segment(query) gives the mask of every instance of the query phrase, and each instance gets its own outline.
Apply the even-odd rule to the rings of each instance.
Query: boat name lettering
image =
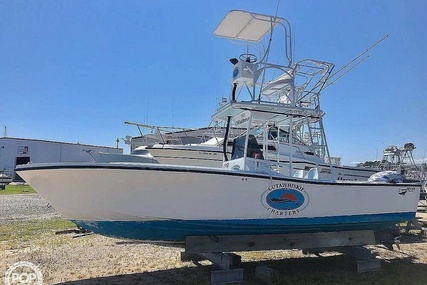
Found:
[[[267,208],[267,212],[268,211],[272,213],[277,215],[278,216],[289,216],[298,214],[300,211],[298,209],[294,210],[285,211],[273,209],[274,208]]]
[[[408,192],[413,192],[415,191],[415,187],[409,187],[405,188],[399,188],[398,190],[398,194],[403,195],[404,195]]]
[[[250,118],[244,118],[240,120],[238,120],[234,123],[236,123],[236,125],[240,125],[250,120],[248,119]]]
[[[279,183],[281,184],[276,184],[269,187],[268,189],[269,191],[280,188],[286,188],[288,189],[293,188],[300,191],[304,191],[304,188],[296,184],[292,183]]]
[[[210,156],[215,155],[217,155],[217,153],[208,152],[200,151],[197,153]]]

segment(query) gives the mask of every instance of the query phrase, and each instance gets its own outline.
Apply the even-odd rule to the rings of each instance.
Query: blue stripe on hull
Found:
[[[240,220],[169,220],[135,221],[85,221],[73,220],[77,225],[94,232],[102,235],[130,239],[165,241],[184,241],[186,236],[217,235],[243,235],[266,234],[303,233],[337,231],[364,230],[369,230],[380,231],[389,228],[397,223],[413,219],[416,213],[394,213],[392,214],[383,214],[333,217],[313,218],[260,219]]]

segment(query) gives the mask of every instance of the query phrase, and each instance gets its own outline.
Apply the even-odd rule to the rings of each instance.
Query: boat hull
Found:
[[[61,214],[85,228],[104,235],[125,238],[149,240],[184,241],[187,235],[261,234],[354,230],[369,230],[380,231],[396,223],[414,219],[421,185],[412,183],[396,184],[358,182],[342,183],[275,177],[269,175],[202,167],[185,167],[157,164],[79,164],[72,165],[53,164],[21,166],[17,171],[27,182]]]

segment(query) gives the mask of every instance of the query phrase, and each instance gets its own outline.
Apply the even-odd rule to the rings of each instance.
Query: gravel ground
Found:
[[[46,219],[62,217],[48,204],[48,202],[42,198],[37,194],[16,194],[14,195],[0,195],[0,224],[5,224],[16,221],[22,221],[36,219]]]

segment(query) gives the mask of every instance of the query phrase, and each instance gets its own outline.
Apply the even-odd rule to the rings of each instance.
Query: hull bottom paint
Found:
[[[78,226],[102,235],[130,239],[157,241],[184,242],[186,236],[227,235],[245,235],[268,234],[302,233],[365,230],[373,230],[377,232],[389,229],[402,220],[410,220],[414,218],[414,213],[395,213],[391,214],[383,214],[333,217],[315,218],[268,219],[244,220],[165,220],[139,221],[89,221],[73,220]]]

